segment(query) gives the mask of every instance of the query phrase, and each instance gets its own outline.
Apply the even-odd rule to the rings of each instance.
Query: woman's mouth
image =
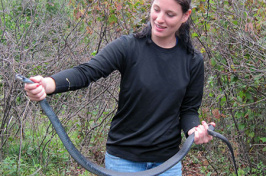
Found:
[[[166,27],[156,24],[155,25],[156,27],[160,29],[165,29]]]
[[[155,26],[157,31],[160,32],[161,32],[165,29],[167,28],[158,24],[154,23]]]

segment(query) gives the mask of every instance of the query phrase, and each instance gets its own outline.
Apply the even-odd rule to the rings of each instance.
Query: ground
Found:
[[[183,176],[202,176],[207,175],[202,173],[202,167],[208,168],[207,167],[209,164],[207,160],[203,155],[203,152],[199,151],[197,152],[190,153],[183,159],[182,163],[183,167]]]

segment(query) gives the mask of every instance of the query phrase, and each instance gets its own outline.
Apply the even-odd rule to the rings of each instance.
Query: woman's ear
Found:
[[[182,19],[183,17],[182,22],[184,23],[188,20],[191,14],[192,10],[190,8],[185,14],[184,12]]]

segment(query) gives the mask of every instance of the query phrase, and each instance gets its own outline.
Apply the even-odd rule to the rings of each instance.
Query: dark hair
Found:
[[[194,47],[191,40],[190,33],[191,17],[189,17],[189,18],[186,22],[181,25],[178,31],[176,31],[176,35],[179,39],[179,41],[183,43],[184,47],[186,48],[188,53],[194,54]],[[134,34],[135,37],[138,38],[150,37],[151,35],[151,25],[149,21],[147,24],[141,31]],[[181,7],[182,8],[182,12],[185,13],[191,8],[190,3],[191,5],[191,0],[175,0]]]

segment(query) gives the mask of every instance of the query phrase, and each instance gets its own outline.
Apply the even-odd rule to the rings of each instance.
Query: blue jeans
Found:
[[[123,159],[112,155],[106,152],[105,157],[105,167],[108,169],[120,172],[138,172],[147,170],[155,167],[158,166],[164,162],[136,162]],[[182,168],[181,161],[174,166],[168,170],[158,176],[182,176]]]

